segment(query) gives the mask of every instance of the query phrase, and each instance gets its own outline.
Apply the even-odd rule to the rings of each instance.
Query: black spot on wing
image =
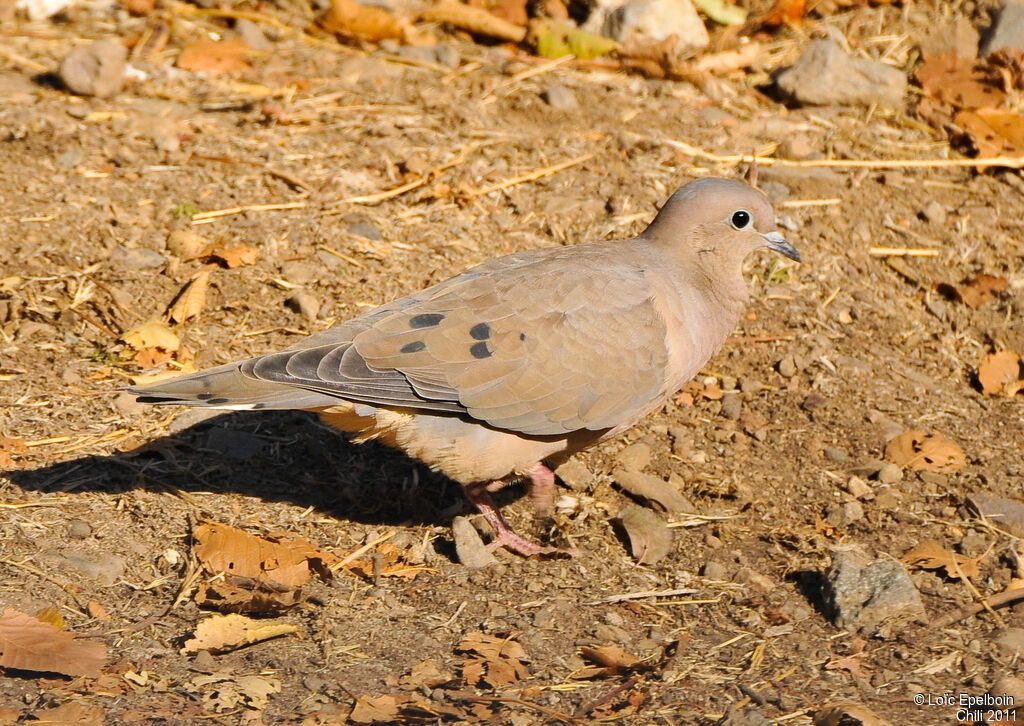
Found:
[[[525,332],[521,332],[519,337],[521,341],[525,341],[527,336],[526,336]]]
[[[197,399],[201,401],[208,401],[214,397],[214,393],[202,393],[197,395]]]
[[[414,329],[424,328],[437,326],[445,318],[444,314],[438,313],[423,313],[414,316],[409,319],[409,326]]]
[[[401,346],[400,352],[405,354],[418,352],[423,350],[427,347],[424,341],[413,341]]]
[[[220,405],[227,404],[230,400],[226,398],[209,398],[206,402],[212,405]]]
[[[484,321],[473,326],[470,330],[470,336],[475,340],[481,340],[479,341],[487,340],[491,334],[491,330],[489,324]]]
[[[479,342],[470,347],[470,351],[473,356],[478,359],[484,359],[491,356],[492,352],[488,347],[486,342]]]

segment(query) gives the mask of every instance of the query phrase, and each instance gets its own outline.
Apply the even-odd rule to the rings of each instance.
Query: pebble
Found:
[[[726,566],[720,563],[713,561],[707,561],[699,571],[702,576],[712,580],[724,581],[728,580],[728,572]]]
[[[382,239],[381,235],[376,226],[371,223],[363,221],[358,221],[348,225],[348,232],[352,234],[366,238],[371,240],[378,241]]]
[[[810,42],[794,65],[778,74],[777,83],[781,91],[793,100],[806,105],[853,105],[868,106],[875,104],[889,108],[901,106],[907,87],[907,78],[903,71],[883,63],[849,55],[833,40],[819,39]]]
[[[824,456],[829,460],[835,462],[842,462],[846,461],[848,457],[845,451],[836,447],[825,446],[823,450]]]
[[[884,484],[893,484],[902,480],[903,476],[902,469],[896,464],[888,462],[878,471],[876,476],[878,481]]]
[[[165,258],[154,250],[143,248],[127,248],[119,244],[110,253],[109,260],[112,266],[125,270],[136,270],[153,269],[163,266],[166,262]]]
[[[108,586],[112,585],[123,576],[126,570],[127,560],[119,555],[108,553],[77,552],[58,557],[59,561],[80,573],[81,575],[102,585]]]
[[[947,219],[947,213],[945,208],[941,203],[936,200],[931,200],[922,212],[922,216],[929,222],[936,225],[944,225]]]
[[[726,393],[723,397],[722,401],[721,412],[726,419],[737,420],[741,417],[743,403],[741,397],[738,393]]]
[[[771,578],[749,567],[743,567],[736,572],[732,579],[735,583],[750,585],[763,592],[769,592],[775,588],[776,584]]]
[[[815,392],[810,392],[803,400],[800,405],[800,408],[806,411],[811,411],[821,407],[827,403],[827,399],[823,396]]]
[[[113,404],[121,416],[128,418],[134,418],[143,414],[149,407],[145,404],[139,403],[135,395],[126,391],[122,391],[113,399]]]
[[[741,392],[745,394],[756,394],[763,390],[763,383],[755,379],[744,378],[740,380],[739,385]]]
[[[591,484],[593,480],[593,475],[583,462],[577,459],[570,459],[555,469],[556,474],[571,490],[578,491],[586,490]]]
[[[293,260],[284,263],[281,267],[281,275],[286,281],[301,285],[307,284],[315,280],[318,274],[318,270],[316,266],[308,262]]]
[[[1008,628],[1001,631],[995,636],[994,641],[997,651],[1003,658],[1024,657],[1024,628]]]
[[[452,529],[458,561],[468,568],[475,569],[497,563],[497,559],[485,546],[479,534],[468,518],[464,516],[454,517],[452,524]]]
[[[994,22],[988,35],[982,46],[980,57],[984,57],[1000,49],[1009,48],[1024,50],[1024,0],[1008,0],[997,13]]]
[[[58,74],[61,81],[68,90],[78,95],[105,98],[113,96],[120,92],[123,87],[127,55],[127,48],[115,39],[105,39],[87,45],[77,46],[62,60]]]
[[[71,539],[84,539],[93,535],[93,528],[87,521],[79,519],[73,519],[68,521],[67,525],[67,537]]]
[[[439,43],[434,48],[434,52],[436,60],[439,64],[453,69],[458,67],[461,62],[461,57],[458,51],[451,45],[444,43]]]
[[[678,37],[678,52],[703,48],[709,45],[710,39],[706,28],[690,0],[630,0],[608,13],[604,21],[602,34],[621,43],[660,41],[674,34]]]
[[[269,50],[273,48],[273,44],[268,40],[263,30],[258,23],[242,18],[234,21],[234,30],[245,43],[247,45],[257,50]]]
[[[1024,703],[1024,680],[1019,677],[1011,675],[1003,675],[998,678],[988,690],[988,694],[995,698],[1002,698],[1006,699],[1004,703],[1018,705]]]
[[[579,104],[574,93],[568,88],[559,84],[549,84],[541,91],[541,97],[551,108],[562,111],[572,111],[578,108]]]
[[[836,625],[844,628],[855,629],[868,636],[892,637],[901,631],[903,625],[924,615],[924,608],[919,592],[900,562],[887,558],[870,561],[863,555],[852,551],[840,551],[835,553],[832,564],[826,572],[823,593],[827,607]]]
[[[872,493],[872,489],[862,478],[855,476],[851,476],[847,482],[845,487],[847,492],[858,499],[860,499]]]
[[[168,236],[166,243],[167,251],[171,254],[182,259],[189,259],[198,257],[203,250],[210,246],[209,241],[201,235],[187,230],[174,230]]]
[[[616,458],[621,467],[634,471],[641,471],[650,463],[652,454],[650,446],[645,442],[639,441],[625,447],[622,451],[620,451]]]
[[[787,355],[778,362],[776,367],[780,375],[785,378],[792,378],[798,371],[794,357],[791,355]]]
[[[320,310],[320,303],[318,299],[306,290],[298,290],[285,300],[285,304],[290,309],[301,314],[306,320],[311,322],[315,320]]]

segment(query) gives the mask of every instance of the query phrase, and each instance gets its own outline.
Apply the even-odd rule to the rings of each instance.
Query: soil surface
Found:
[[[982,395],[974,379],[980,362],[997,349],[1024,351],[1021,183],[1016,171],[979,173],[970,168],[888,169],[758,167],[756,182],[773,200],[802,264],[765,253],[751,257],[749,314],[688,393],[620,437],[576,458],[553,524],[539,520],[519,489],[500,499],[518,532],[578,549],[575,558],[524,558],[498,552],[498,564],[471,570],[455,559],[451,520],[472,510],[457,486],[400,454],[374,445],[352,445],[305,412],[222,414],[142,406],[116,391],[141,372],[119,335],[164,312],[201,264],[168,251],[169,233],[189,229],[221,247],[244,243],[259,251],[254,263],[213,269],[200,314],[175,328],[199,369],[277,349],[369,308],[510,251],[629,236],[641,230],[674,188],[699,175],[745,176],[747,164],[713,162],[672,145],[677,139],[711,154],[767,153],[799,143],[821,154],[873,160],[942,157],[949,148],[937,133],[897,112],[781,106],[743,76],[722,80],[714,99],[692,86],[563,63],[550,67],[510,50],[448,38],[462,60],[455,69],[283,36],[240,75],[192,73],[165,63],[137,63],[145,75],[110,100],[72,96],[44,75],[82,38],[137,35],[145,22],[121,12],[82,8],[58,23],[11,23],[0,79],[0,424],[9,463],[0,480],[0,603],[27,614],[55,607],[66,629],[104,645],[110,657],[99,679],[7,670],[0,679],[0,704],[25,717],[70,702],[101,708],[108,723],[346,723],[356,699],[417,698],[439,710],[409,710],[393,720],[529,723],[811,723],[828,703],[852,701],[899,725],[954,723],[956,707],[915,705],[917,695],[983,694],[1019,668],[1017,656],[995,646],[999,632],[1024,625],[1024,607],[936,623],[1020,577],[1012,535],[979,518],[969,502],[977,493],[1020,497],[1024,435],[1019,398]],[[298,632],[221,654],[183,652],[183,643],[207,614],[196,605],[192,532],[205,519],[260,533],[288,531],[342,557],[387,534],[412,574],[378,577],[345,569],[305,587],[307,602],[273,618]],[[824,576],[838,550],[891,560],[929,539],[979,562],[969,583],[940,570],[909,569],[926,614],[879,638],[836,626],[821,594]],[[677,487],[699,517],[679,517],[670,554],[653,565],[637,565],[614,516],[633,500],[613,479],[623,449],[636,443],[630,461]],[[940,17],[938,9],[864,8],[828,18],[854,46],[910,72],[913,42]],[[962,446],[967,466],[950,473],[907,470],[879,481],[887,440],[908,428],[938,432]],[[463,639],[478,632],[515,639],[526,654],[526,670],[495,688],[467,679]],[[981,273],[1005,277],[1009,287],[976,309],[935,290]],[[650,666],[581,680],[585,648],[616,646]],[[792,61],[808,37],[786,30],[771,41],[767,71]],[[574,93],[579,107],[556,111],[541,93],[554,83]],[[870,255],[873,246],[926,248],[937,255],[895,259]],[[426,660],[451,676],[429,684],[401,680]],[[188,16],[175,16],[178,34],[198,33]],[[424,181],[378,202],[359,198]],[[193,213],[243,208],[205,221]],[[250,675],[271,684],[260,700]],[[649,591],[679,594],[614,599]]]

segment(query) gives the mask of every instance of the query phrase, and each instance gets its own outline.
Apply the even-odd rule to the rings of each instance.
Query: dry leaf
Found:
[[[644,672],[652,670],[652,666],[627,653],[620,646],[604,646],[596,648],[581,648],[581,656],[592,664],[569,675],[574,679],[587,679],[620,675],[638,672]]]
[[[646,508],[630,504],[623,508],[619,513],[618,520],[629,538],[631,554],[639,564],[653,564],[661,560],[671,552],[673,541],[673,534],[663,519],[654,512]]]
[[[153,347],[140,349],[132,359],[138,366],[144,369],[152,368],[167,362],[173,359],[172,353],[161,348]]]
[[[205,305],[208,286],[212,269],[203,267],[185,286],[173,302],[168,311],[168,317],[171,322],[183,323],[190,319],[199,315]]]
[[[692,507],[672,484],[659,477],[630,469],[620,467],[614,470],[612,474],[613,479],[622,489],[655,505],[658,509],[673,514],[686,511]]]
[[[241,705],[257,710],[263,709],[267,704],[270,694],[281,691],[281,683],[279,679],[261,675],[250,675],[236,676],[220,673],[196,676],[188,684],[194,690],[202,690],[209,686],[215,687],[202,693],[203,708],[219,713],[235,710]]]
[[[122,334],[120,340],[134,349],[140,351],[149,348],[158,348],[170,352],[178,350],[180,343],[180,339],[165,322],[158,319],[152,319]]]
[[[1021,359],[1019,355],[1012,351],[1000,351],[986,357],[979,366],[977,376],[983,392],[988,395],[1000,395],[1011,397],[1017,394],[1024,386],[1024,380],[1022,380]]]
[[[229,73],[249,70],[251,66],[247,59],[252,50],[241,38],[233,38],[221,41],[207,40],[200,40],[190,43],[182,50],[177,59],[177,66],[182,69],[193,71],[222,72]]]
[[[454,680],[454,676],[446,670],[442,671],[433,661],[425,660],[413,667],[410,673],[402,677],[399,682],[403,686],[414,689],[418,689],[424,686],[431,688],[437,688]]]
[[[47,623],[59,629],[63,629],[65,622],[63,616],[58,609],[52,606],[48,606],[35,613],[34,617],[42,622]]]
[[[354,707],[348,719],[355,723],[385,723],[394,722],[399,714],[399,706],[395,696],[389,695],[374,697],[364,695],[356,698]]]
[[[217,615],[201,621],[194,630],[194,637],[184,643],[181,653],[186,654],[206,650],[212,652],[227,652],[244,646],[298,632],[297,626],[285,623],[266,623],[237,614]]]
[[[989,74],[972,58],[966,58],[952,53],[931,58],[921,65],[915,73],[916,78],[925,92],[941,102],[961,109],[997,107],[1004,101],[1005,95]]]
[[[992,108],[978,108],[980,109],[958,112],[954,118],[954,123],[965,130],[980,156],[1011,156],[1016,157],[1024,155],[1024,116],[1012,111]]]
[[[107,658],[106,648],[100,643],[76,638],[72,634],[24,613],[6,607],[0,617],[0,666],[10,669],[57,673],[73,676],[97,677]]]
[[[194,550],[198,558],[212,574],[221,572],[258,581],[273,582],[289,588],[301,586],[310,580],[311,571],[315,571],[324,579],[330,579],[329,567],[338,559],[332,554],[317,549],[308,541],[296,535],[279,533],[272,539],[263,538],[225,524],[208,522],[195,527],[193,535],[195,541]]]
[[[985,274],[979,274],[957,285],[942,283],[936,286],[943,295],[961,301],[975,310],[995,298],[995,294],[1006,290],[1008,283],[1007,278]]]
[[[807,10],[807,0],[776,0],[775,4],[762,16],[751,20],[750,25],[757,29],[777,27],[784,25],[792,27],[800,27]]]
[[[307,600],[300,590],[288,590],[283,592],[258,588],[248,588],[221,581],[200,584],[195,596],[195,602],[201,608],[217,610],[224,613],[255,614],[267,615],[280,613],[295,608]]]
[[[827,704],[815,712],[814,719],[814,726],[891,726],[890,722],[879,717],[862,705],[854,703],[845,702],[841,703]]]
[[[474,8],[453,0],[443,0],[423,13],[420,19],[426,22],[441,23],[465,30],[475,35],[480,35],[518,43],[525,39],[527,32],[526,28],[509,22],[480,8]]]
[[[363,5],[353,0],[332,0],[330,9],[321,17],[319,23],[324,30],[344,37],[377,42],[387,39],[405,40],[409,24],[382,8],[370,5]]]
[[[949,473],[957,471],[966,465],[966,459],[963,450],[957,443],[936,433],[928,433],[917,430],[909,430],[899,435],[890,441],[885,450],[885,458],[903,468],[914,470],[923,470],[938,473]]]
[[[37,726],[105,726],[105,709],[98,705],[89,705],[77,702],[67,702],[55,708],[45,709],[33,712],[34,720],[27,722]]]
[[[227,247],[214,247],[204,250],[199,256],[209,262],[214,262],[228,269],[233,269],[237,267],[254,264],[260,253],[260,249],[244,243],[240,243]]]
[[[975,578],[980,576],[979,563],[981,558],[969,558],[946,549],[938,541],[928,540],[917,545],[903,555],[900,561],[909,566],[925,569],[945,569],[947,576],[953,578],[959,578],[961,571],[966,578]]]
[[[502,637],[479,633],[472,633],[462,640],[457,650],[471,654],[465,661],[463,667],[463,677],[468,685],[477,685],[481,680],[495,688],[511,684],[529,675],[529,671],[525,663],[528,659],[522,645],[513,639],[514,636]]]

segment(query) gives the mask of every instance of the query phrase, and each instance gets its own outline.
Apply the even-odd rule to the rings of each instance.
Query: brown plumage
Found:
[[[515,536],[487,494],[522,476],[528,476],[538,504],[550,504],[554,481],[549,466],[628,427],[666,401],[700,370],[735,327],[747,297],[741,263],[750,252],[766,246],[798,260],[798,252],[775,230],[774,213],[765,195],[738,181],[704,177],[677,190],[645,232],[632,239],[514,253],[480,265],[435,286],[384,305],[281,351],[134,390],[142,402],[240,409],[302,409],[319,411],[326,421],[362,440],[378,439],[405,452],[459,482],[498,533],[493,543],[527,554],[548,550]]]

